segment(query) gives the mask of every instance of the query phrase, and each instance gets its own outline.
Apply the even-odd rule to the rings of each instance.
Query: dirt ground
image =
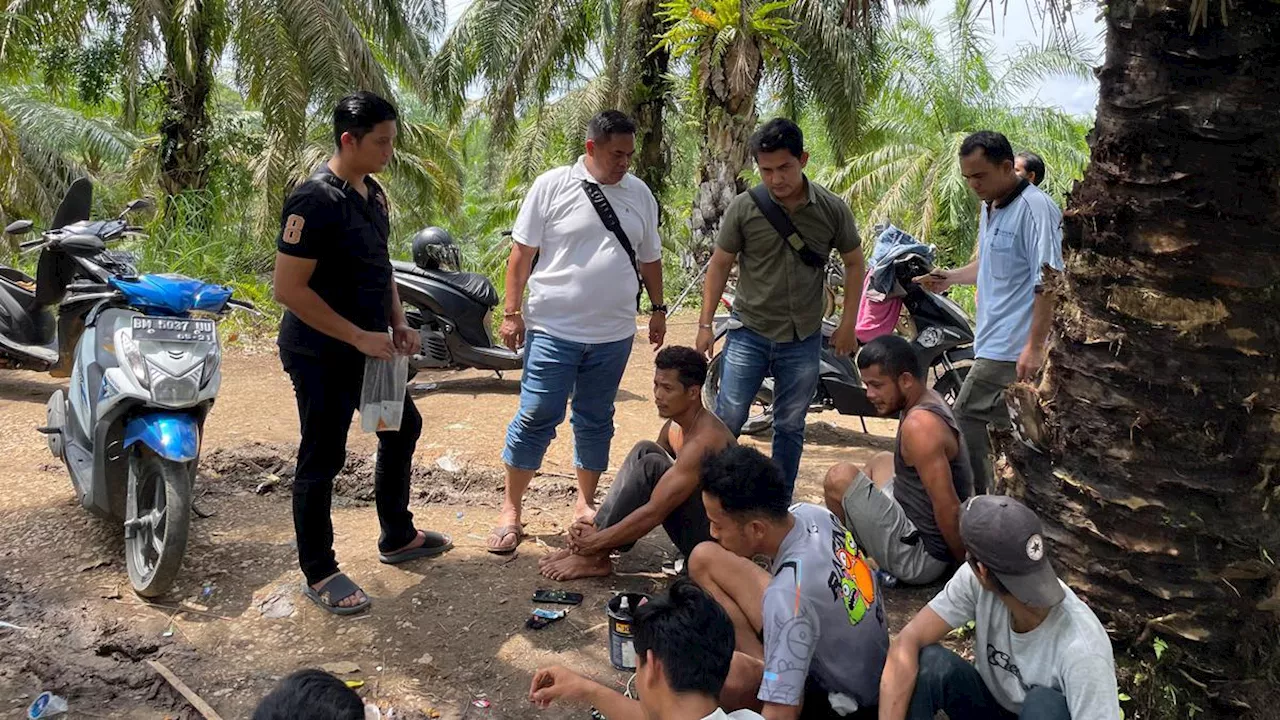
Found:
[[[378,564],[370,471],[375,438],[352,429],[347,468],[339,479],[334,511],[337,553],[343,568],[374,598],[373,610],[354,619],[328,616],[300,596],[288,487],[298,429],[292,390],[269,344],[249,349],[233,343],[227,349],[221,395],[207,423],[196,506],[207,517],[194,519],[181,577],[167,598],[148,604],[128,591],[121,529],[79,508],[65,470],[34,429],[44,422],[44,403],[60,382],[36,373],[0,372],[0,619],[27,629],[0,629],[0,717],[19,717],[37,693],[46,689],[68,698],[72,717],[193,718],[198,714],[143,661],[159,660],[227,719],[248,718],[257,702],[281,677],[299,668],[346,662],[362,696],[396,710],[396,717],[487,718],[586,718],[585,708],[555,707],[539,712],[525,701],[531,674],[540,665],[559,662],[621,690],[629,677],[609,665],[604,603],[619,589],[653,592],[668,584],[660,565],[676,555],[660,528],[617,562],[614,577],[565,584],[587,597],[565,620],[536,632],[524,628],[534,589],[557,585],[537,575],[537,559],[563,544],[573,496],[571,432],[565,424],[526,503],[529,538],[511,558],[485,553],[482,540],[496,517],[502,485],[499,460],[505,427],[517,407],[518,378],[470,371],[418,377],[439,384],[416,399],[426,425],[417,449],[413,509],[419,526],[452,534],[456,549],[439,558],[393,567]],[[869,419],[865,435],[857,418],[812,413],[796,500],[821,502],[821,476],[836,460],[866,461],[873,452],[892,447],[893,422]],[[615,458],[638,440],[653,438],[660,424],[651,402],[652,351],[638,341],[617,403]],[[931,595],[931,591],[892,589],[885,593],[894,631]],[[694,316],[687,315],[672,321],[671,341],[692,342]]]

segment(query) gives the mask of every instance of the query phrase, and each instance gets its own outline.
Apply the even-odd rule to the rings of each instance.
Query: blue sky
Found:
[[[1046,23],[1034,7],[1040,3],[1015,0],[995,0],[995,31],[993,39],[1000,55],[1007,56],[1015,52],[1019,46],[1026,44],[1038,45],[1045,41]],[[1027,104],[1040,103],[1057,106],[1073,114],[1093,114],[1097,99],[1097,80],[1092,78],[1086,81],[1073,78],[1059,77],[1049,79],[1039,88],[1028,92],[1025,97],[1018,99]],[[1097,19],[1098,7],[1093,2],[1073,3],[1077,8],[1071,16],[1071,24],[1078,35],[1094,41],[1096,57],[1101,58],[1105,24]],[[955,6],[955,0],[930,0],[928,11],[935,21],[942,21]]]
[[[1045,21],[1034,8],[1039,3],[1015,0],[994,0],[996,9],[994,40],[999,56],[1007,56],[1015,52],[1020,45],[1042,43],[1045,39]],[[1041,87],[1029,90],[1019,101],[1026,104],[1044,103],[1057,106],[1074,114],[1088,114],[1094,112],[1097,96],[1097,81],[1092,79],[1085,81],[1073,78],[1049,78]],[[1078,7],[1071,17],[1076,32],[1085,37],[1095,38],[1100,57],[1104,24],[1096,20],[1098,10],[1094,3],[1073,3]],[[929,0],[929,12],[934,20],[940,22],[955,7],[955,0]],[[445,0],[450,26],[472,0]]]

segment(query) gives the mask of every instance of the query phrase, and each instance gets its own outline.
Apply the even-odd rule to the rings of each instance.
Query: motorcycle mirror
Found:
[[[150,198],[138,198],[128,203],[128,204],[120,216],[121,218],[130,213],[151,209],[155,206],[154,200]]]
[[[19,220],[9,224],[4,230],[5,234],[12,235],[20,235],[25,234],[31,231],[34,223],[30,220]]]

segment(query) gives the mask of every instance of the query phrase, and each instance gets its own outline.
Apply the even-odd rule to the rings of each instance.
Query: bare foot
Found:
[[[575,504],[573,522],[580,522],[593,523],[596,515],[597,509],[595,505],[579,495]]]
[[[594,556],[586,556],[570,554],[565,557],[540,568],[540,573],[547,578],[563,582],[583,578],[608,576],[612,571],[612,563],[607,553]]]
[[[489,552],[501,554],[509,554],[517,548],[522,538],[522,526],[520,508],[504,503],[497,522],[486,541],[486,545]]]
[[[339,601],[335,606],[346,608],[353,607],[366,601],[367,597],[362,590],[357,590],[355,593]],[[310,587],[318,593],[323,592],[323,589],[330,581],[342,573],[335,573]]]
[[[550,563],[559,561],[572,554],[571,550],[567,548],[557,551],[540,559],[539,564],[540,568],[544,567]]]
[[[521,508],[509,505],[505,501],[495,526],[514,526],[518,527],[522,525],[521,518]]]

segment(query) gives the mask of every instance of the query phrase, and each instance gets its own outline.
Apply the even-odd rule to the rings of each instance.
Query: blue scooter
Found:
[[[91,223],[84,219],[44,233],[30,248],[41,252],[44,266],[57,266],[64,260],[77,271],[38,276],[35,294],[57,299],[59,337],[47,346],[69,352],[70,378],[67,391],[57,390],[48,402],[45,433],[51,453],[66,464],[82,506],[96,514],[123,522],[127,571],[135,593],[148,598],[166,593],[177,576],[187,544],[192,497],[204,421],[218,393],[221,379],[221,352],[215,322],[235,306],[252,309],[252,305],[231,300],[232,289],[176,275],[139,275],[118,252],[111,263],[93,262],[106,252],[106,244],[140,231],[124,222],[123,216],[114,220]],[[92,190],[87,181],[78,181],[64,203],[87,209]],[[40,287],[45,278],[59,282],[59,287]],[[149,203],[136,201],[130,207],[137,210]],[[29,232],[29,223],[12,231]]]

